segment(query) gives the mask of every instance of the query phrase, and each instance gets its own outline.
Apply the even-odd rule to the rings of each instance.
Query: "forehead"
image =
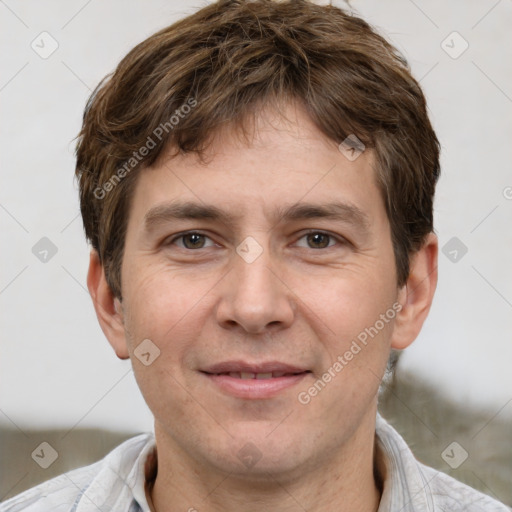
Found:
[[[233,126],[220,130],[212,137],[203,162],[193,153],[179,155],[169,158],[165,154],[150,168],[141,170],[133,200],[131,211],[145,230],[172,219],[189,218],[224,222],[232,225],[258,212],[270,223],[275,223],[281,219],[291,220],[322,217],[347,218],[363,227],[368,227],[372,217],[383,204],[376,184],[372,151],[366,150],[354,159],[348,158],[345,152],[340,150],[337,143],[327,138],[314,124],[299,105],[289,104],[284,111],[278,112],[269,108],[260,111],[253,125],[249,125],[248,139],[243,140]]]

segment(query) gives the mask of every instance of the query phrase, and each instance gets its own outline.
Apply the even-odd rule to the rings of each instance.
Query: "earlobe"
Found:
[[[417,338],[430,309],[437,284],[437,277],[438,239],[434,233],[430,233],[421,249],[413,255],[411,259],[409,276],[407,282],[400,290],[398,298],[402,308],[396,318],[390,347],[399,350],[405,349]]]
[[[120,302],[113,294],[106,280],[103,267],[99,260],[98,252],[93,249],[90,254],[89,267],[87,279],[87,284],[93,303],[100,326],[106,337],[120,359],[128,359],[129,355],[126,340],[122,307]]]

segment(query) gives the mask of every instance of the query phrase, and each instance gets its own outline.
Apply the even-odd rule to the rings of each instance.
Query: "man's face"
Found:
[[[255,139],[247,146],[226,130],[216,138],[206,166],[190,154],[165,161],[141,173],[131,205],[122,270],[123,312],[127,343],[138,384],[155,417],[157,438],[170,449],[188,454],[200,464],[238,473],[283,472],[313,467],[343,449],[364,428],[374,426],[377,393],[389,353],[398,290],[389,223],[375,179],[374,156],[368,150],[352,161],[316,129],[302,109],[288,106],[289,124],[267,109],[259,119]],[[172,218],[169,206],[190,201],[201,208],[215,208],[230,218]],[[283,215],[289,208],[307,204],[320,207],[339,202],[338,217],[311,215]]]

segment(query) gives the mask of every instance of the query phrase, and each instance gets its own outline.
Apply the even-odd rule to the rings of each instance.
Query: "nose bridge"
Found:
[[[259,235],[257,241],[255,237],[246,237],[236,249],[236,254],[233,254],[232,269],[227,276],[227,282],[222,294],[218,310],[218,321],[226,327],[237,324],[248,332],[259,333],[278,326],[284,327],[289,325],[293,322],[294,310],[289,290],[276,274],[280,266],[269,248],[269,232]]]

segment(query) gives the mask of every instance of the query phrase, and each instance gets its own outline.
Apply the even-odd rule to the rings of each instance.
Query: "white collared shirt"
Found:
[[[36,486],[0,504],[0,512],[150,512],[145,493],[145,460],[155,446],[154,434],[141,434],[124,442],[99,461],[91,465],[68,472]],[[402,436],[378,414],[376,424],[377,441],[382,450],[387,471],[383,486],[383,492],[378,512],[510,512],[512,509],[441,472],[417,462]]]

